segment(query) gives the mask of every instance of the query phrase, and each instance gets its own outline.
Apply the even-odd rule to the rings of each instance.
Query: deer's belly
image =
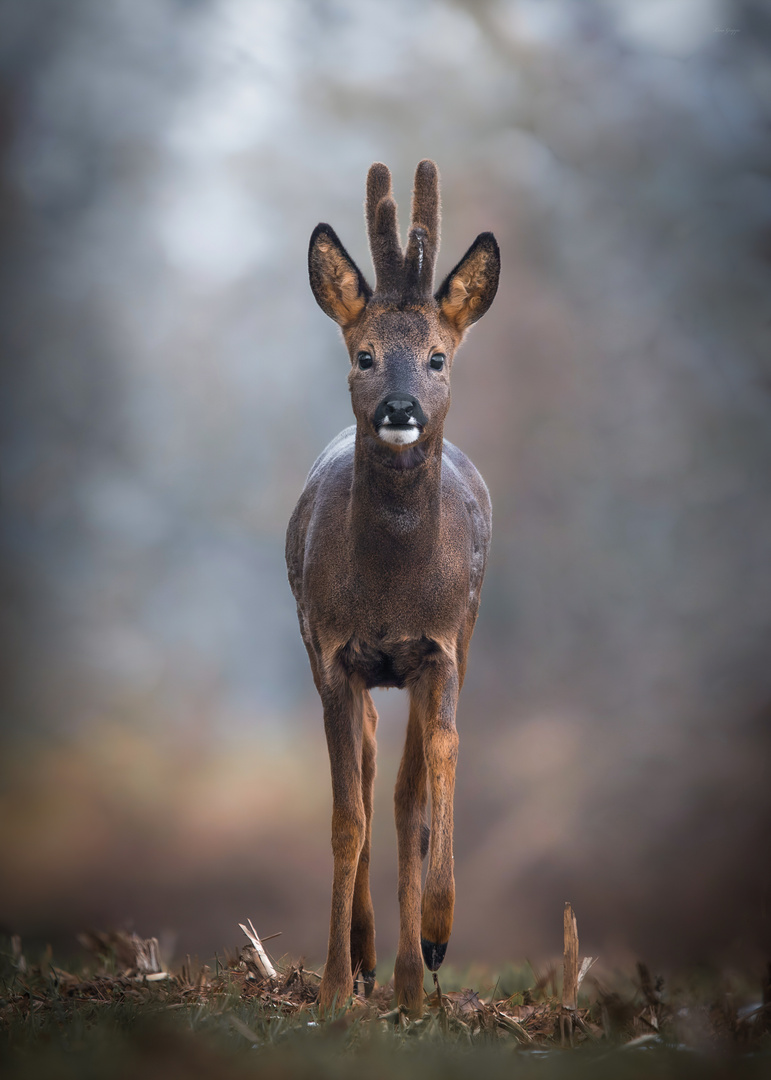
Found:
[[[373,643],[353,636],[338,652],[337,661],[349,678],[360,678],[368,689],[379,687],[392,687],[403,688],[423,670],[431,657],[446,651],[440,642],[428,637],[393,642],[385,641]]]

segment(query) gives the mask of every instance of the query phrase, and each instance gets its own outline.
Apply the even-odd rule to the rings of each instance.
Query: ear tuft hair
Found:
[[[317,302],[324,312],[345,330],[358,319],[372,294],[372,290],[330,226],[321,222],[314,230],[311,237],[308,256],[309,276],[311,287]]]
[[[500,271],[500,250],[492,233],[486,232],[479,235],[457,265],[447,276],[437,292],[435,298],[443,315],[460,341],[467,329],[484,315],[492,303],[497,291]]]

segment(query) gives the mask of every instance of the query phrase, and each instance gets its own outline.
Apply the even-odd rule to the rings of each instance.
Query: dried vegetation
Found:
[[[77,1055],[90,1054],[92,1044],[128,1071],[145,1070],[170,1055],[179,1067],[194,1060],[191,1075],[249,1075],[259,1060],[262,1071],[272,1061],[281,1076],[305,1075],[311,1063],[340,1076],[362,1055],[378,1062],[383,1076],[406,1069],[406,1075],[430,1054],[429,1076],[437,1075],[442,1054],[451,1053],[462,1076],[483,1067],[488,1076],[511,1067],[513,1054],[524,1077],[535,1067],[552,1077],[572,1063],[570,1075],[750,1076],[762,1076],[771,1063],[771,970],[754,1000],[725,982],[705,990],[671,991],[641,963],[627,989],[611,988],[592,974],[587,975],[579,1007],[565,1008],[565,985],[558,994],[556,968],[533,974],[532,986],[513,993],[467,988],[443,991],[438,983],[426,997],[424,1017],[414,1021],[392,1003],[393,985],[377,985],[369,1000],[357,995],[329,1018],[320,1018],[316,1003],[320,975],[298,962],[268,960],[270,975],[248,929],[249,944],[206,965],[188,958],[175,972],[162,969],[157,941],[122,932],[84,934],[80,939],[91,959],[62,968],[49,951],[36,964],[29,961],[17,937],[5,952],[0,1004],[0,1065],[9,1077],[57,1073],[74,1054],[73,1075],[102,1075],[93,1061],[86,1067]]]

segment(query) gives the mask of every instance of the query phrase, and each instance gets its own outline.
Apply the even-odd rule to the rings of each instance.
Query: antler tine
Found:
[[[427,230],[437,252],[439,245],[440,223],[440,202],[438,169],[435,163],[429,159],[423,159],[418,165],[416,171],[412,198],[411,225],[420,224]]]
[[[368,172],[366,184],[366,211],[368,234],[371,237],[375,229],[375,221],[377,208],[381,199],[392,195],[391,175],[387,166],[380,162],[374,162]]]
[[[425,158],[417,165],[412,199],[411,222],[405,259],[406,282],[408,290],[427,297],[432,294],[435,263],[439,247],[440,231],[440,203],[438,170],[434,162]]]
[[[384,164],[377,162],[370,167],[367,180],[366,215],[370,248],[376,275],[376,294],[396,292],[400,287],[404,264],[397,219],[397,207],[392,195],[390,172]]]

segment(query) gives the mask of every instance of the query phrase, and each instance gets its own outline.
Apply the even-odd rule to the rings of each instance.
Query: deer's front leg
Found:
[[[355,988],[358,974],[362,979],[366,998],[370,996],[375,984],[376,964],[374,913],[371,897],[369,879],[374,784],[376,771],[376,740],[377,714],[370,694],[365,691],[363,695],[362,793],[365,818],[365,836],[359,859],[354,889],[351,930],[351,958]]]
[[[322,696],[324,707],[324,720],[331,770],[333,801],[332,826],[332,845],[334,864],[330,930],[327,959],[320,988],[319,1003],[323,1011],[342,1004],[353,994],[353,978],[351,960],[351,929],[354,888],[360,854],[364,843],[366,830],[365,810],[362,795],[362,755],[363,693],[341,677],[333,687],[325,687]]]
[[[421,881],[423,816],[427,799],[426,768],[423,740],[423,718],[420,707],[421,702],[412,694],[405,746],[399,770],[395,792],[395,812],[398,848],[398,894],[400,914],[400,932],[394,974],[395,992],[397,1003],[406,1007],[413,1016],[420,1016],[422,1010],[424,970],[420,947],[421,905]]]
[[[458,741],[455,718],[459,687],[457,666],[446,657],[438,662],[422,677],[419,689],[425,697],[424,714],[424,747],[431,801],[431,828],[428,869],[422,900],[421,931],[421,946],[426,966],[432,971],[437,971],[444,958],[453,923],[455,888],[453,866],[453,807]]]

